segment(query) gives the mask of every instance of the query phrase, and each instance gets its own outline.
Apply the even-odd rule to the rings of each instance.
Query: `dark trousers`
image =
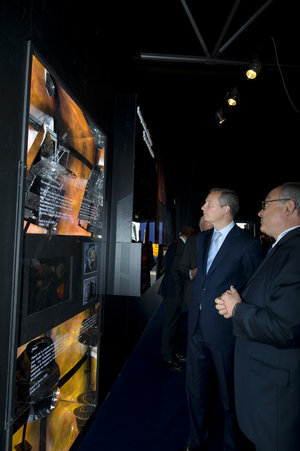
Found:
[[[176,297],[165,297],[163,301],[165,310],[165,317],[162,330],[162,338],[161,351],[162,359],[168,361],[173,361],[175,357],[175,352],[183,352],[179,349],[180,331],[181,303],[180,299]]]
[[[238,449],[235,442],[237,425],[234,406],[233,375],[233,365],[234,351],[233,347],[228,349],[219,350],[208,346],[204,341],[199,323],[194,335],[189,338],[188,346],[187,367],[187,395],[189,408],[190,422],[190,431],[187,443],[192,447],[198,448],[208,441],[210,427],[209,420],[210,403],[214,400],[209,395],[219,393],[220,399],[224,413],[224,431],[223,450],[226,451]],[[217,379],[217,386],[213,387],[210,386],[210,379],[214,368]],[[211,392],[214,388],[215,392]]]

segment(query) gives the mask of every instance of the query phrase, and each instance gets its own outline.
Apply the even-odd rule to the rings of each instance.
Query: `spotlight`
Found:
[[[226,119],[223,114],[222,108],[219,108],[215,114],[215,118],[219,124],[222,124]]]
[[[239,101],[239,93],[237,88],[235,87],[228,92],[226,96],[227,102],[230,106],[236,106]]]
[[[259,57],[255,57],[249,66],[246,72],[246,75],[248,79],[255,79],[258,73],[260,72],[261,68],[261,63],[258,58]]]

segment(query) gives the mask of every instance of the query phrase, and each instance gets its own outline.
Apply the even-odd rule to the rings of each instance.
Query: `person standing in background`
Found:
[[[191,295],[192,287],[192,283],[195,278],[197,271],[197,246],[196,241],[197,235],[193,235],[195,236],[190,237],[185,245],[181,259],[179,268],[185,279],[184,294],[184,303],[187,307],[189,304]],[[213,225],[209,222],[205,220],[202,215],[199,222],[199,227],[200,231],[199,233],[213,228]]]
[[[182,341],[181,342],[181,347],[180,360],[185,362],[187,351],[187,326],[188,308],[190,301],[193,283],[195,277],[197,272],[197,248],[196,241],[197,235],[192,235],[187,241],[184,247],[182,256],[179,265],[179,269],[184,279],[183,298],[183,304],[180,319],[180,325]],[[213,228],[213,225],[207,221],[201,216],[199,223],[200,233],[206,230]]]
[[[163,300],[165,312],[165,317],[162,330],[162,335],[161,354],[163,364],[169,369],[173,371],[181,371],[183,367],[177,362],[176,354],[180,354],[178,347],[178,343],[179,339],[178,334],[178,328],[181,311],[181,307],[183,302],[183,296],[184,280],[179,270],[179,264],[185,244],[189,237],[194,236],[194,229],[190,226],[184,226],[176,239],[169,247],[164,258],[164,263],[165,273],[158,293],[163,296]]]

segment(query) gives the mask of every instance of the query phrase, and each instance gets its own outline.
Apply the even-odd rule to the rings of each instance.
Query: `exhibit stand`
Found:
[[[8,351],[6,372],[2,388],[4,395],[2,449],[31,450],[65,450],[70,448],[98,405],[99,365],[103,301],[105,288],[106,244],[105,182],[106,136],[76,101],[56,75],[28,43],[26,54],[26,63],[18,71],[24,70],[24,90],[18,101],[23,105],[23,128],[21,137],[17,179],[17,198],[15,204],[16,221],[13,241],[10,245],[13,273],[10,311],[6,306],[5,315],[7,320],[6,343],[10,344],[8,350],[3,346],[4,357]],[[2,165],[1,178],[6,177]]]
[[[152,250],[147,243],[134,241],[132,237],[136,164],[135,154],[137,142],[137,100],[134,94],[117,96],[114,107],[113,130],[109,151],[108,137],[78,101],[65,83],[29,41],[21,41],[0,40],[1,74],[0,79],[3,95],[2,109],[5,113],[0,121],[1,155],[0,185],[1,211],[0,312],[1,363],[0,368],[0,441],[3,451],[17,450],[64,451],[74,444],[105,397],[158,305],[150,296],[142,296],[151,286],[150,275]],[[161,248],[156,245],[157,255],[161,255]],[[156,220],[152,216],[146,219],[151,223]]]

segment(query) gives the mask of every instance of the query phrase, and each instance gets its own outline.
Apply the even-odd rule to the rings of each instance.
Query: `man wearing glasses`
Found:
[[[215,301],[217,310],[226,318],[232,318],[234,335],[236,336],[235,357],[235,391],[237,415],[240,427],[247,437],[254,442],[257,451],[300,451],[300,183],[286,183],[273,189],[262,203],[262,209],[258,214],[261,219],[261,231],[275,240],[272,248],[240,294],[233,286]]]

